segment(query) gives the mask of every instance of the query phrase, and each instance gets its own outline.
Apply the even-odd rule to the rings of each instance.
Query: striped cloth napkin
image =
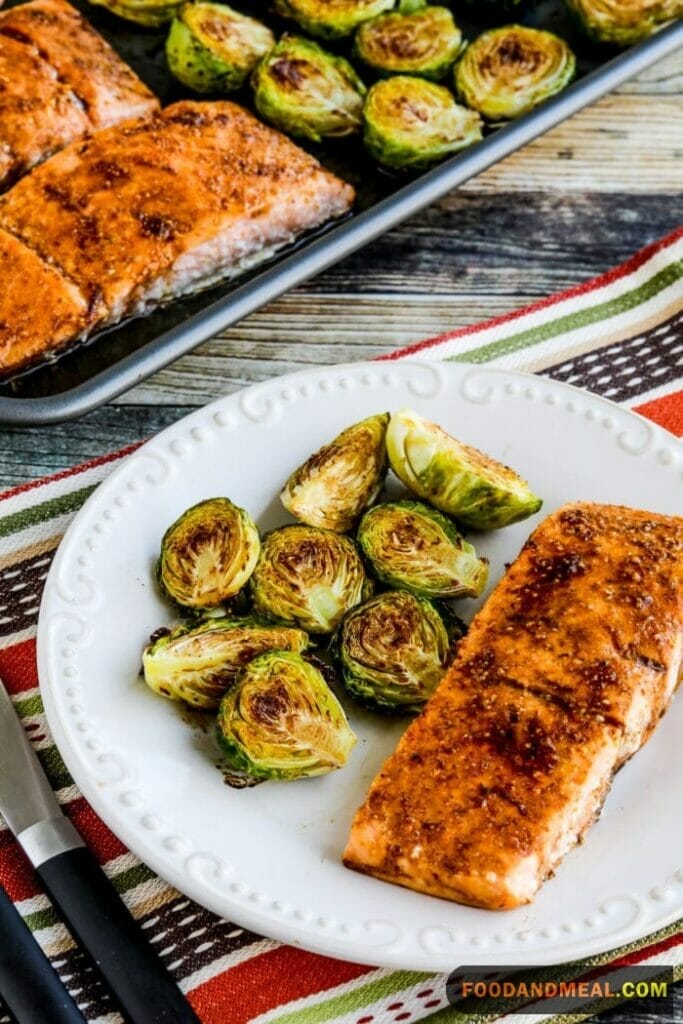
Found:
[[[251,933],[204,910],[161,881],[102,824],[75,787],[50,736],[39,694],[35,656],[36,622],[41,591],[55,548],[78,508],[126,453],[120,452],[44,480],[5,492],[0,501],[0,671],[61,803],[98,858],[205,1024],[390,1024],[423,1020],[460,1022],[461,1014],[446,1008],[445,977],[361,966],[311,954]],[[683,433],[683,229],[643,251],[614,271],[562,294],[488,323],[460,330],[388,355],[389,360],[420,352],[434,358],[482,363],[492,361],[500,366],[542,373],[622,402],[681,437]],[[91,1022],[117,1024],[121,1021],[101,983],[79,953],[42,892],[14,840],[0,818],[0,880]],[[646,940],[575,967],[574,975],[610,962],[674,965],[677,976],[683,975],[683,925],[683,920]]]

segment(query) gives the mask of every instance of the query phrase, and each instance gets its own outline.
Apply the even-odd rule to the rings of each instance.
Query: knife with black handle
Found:
[[[69,819],[64,816],[4,687],[0,682],[0,811],[29,859],[54,906],[82,948],[89,954],[114,996],[128,1024],[199,1024],[198,1018],[157,956]]]

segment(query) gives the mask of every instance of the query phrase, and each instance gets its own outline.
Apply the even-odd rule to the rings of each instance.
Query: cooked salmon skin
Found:
[[[158,108],[158,101],[96,31],[64,0],[35,0],[0,13],[0,190],[8,187],[29,169],[66,145],[93,130],[132,117],[149,113]]]
[[[90,310],[89,331],[146,311],[174,297],[192,293],[259,262],[303,232],[349,211],[354,199],[353,189],[320,166],[312,156],[232,102],[184,102],[166,108],[162,112],[100,131],[58,153],[0,197],[0,226],[22,241],[78,288]],[[0,367],[5,372],[18,366],[10,349]],[[54,348],[53,337],[39,339],[46,349]]]
[[[616,769],[643,744],[668,706],[680,677],[683,658],[683,519],[615,506],[576,504],[559,509],[537,528],[473,622],[454,662],[420,716],[408,728],[393,755],[386,761],[355,817],[343,859],[346,866],[390,882],[461,903],[491,909],[509,909],[531,901],[541,885],[598,815]]]

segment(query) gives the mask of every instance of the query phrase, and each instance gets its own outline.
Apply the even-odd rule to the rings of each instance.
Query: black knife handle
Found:
[[[0,996],[14,1019],[20,1024],[84,1024],[83,1017],[28,927],[3,888],[0,888]]]
[[[128,911],[91,852],[87,848],[81,847],[58,854],[40,864],[35,870],[48,895],[83,950],[89,954],[114,995],[129,1024],[199,1024],[198,1018]]]

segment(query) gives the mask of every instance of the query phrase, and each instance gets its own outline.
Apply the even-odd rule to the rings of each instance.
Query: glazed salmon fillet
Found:
[[[192,293],[261,261],[305,231],[346,213],[353,203],[353,189],[320,166],[315,159],[233,102],[185,102],[168,107],[160,113],[100,131],[50,158],[0,199],[0,227],[22,241],[78,288],[89,309],[89,331],[144,312],[172,298]],[[19,365],[9,350],[0,369],[6,371]],[[48,335],[39,340],[45,350],[53,350],[56,341]]]
[[[159,107],[156,98],[80,14],[64,0],[35,0],[0,13],[0,188],[6,188],[33,166],[71,142],[96,129],[133,117],[151,113]]]
[[[531,901],[538,889],[599,814],[615,771],[644,743],[667,708],[680,677],[683,658],[683,520],[616,506],[579,504],[562,507],[539,526],[472,623],[453,664],[420,716],[410,725],[394,753],[383,766],[354,820],[343,860],[348,867],[422,892],[487,909],[508,909]]]

